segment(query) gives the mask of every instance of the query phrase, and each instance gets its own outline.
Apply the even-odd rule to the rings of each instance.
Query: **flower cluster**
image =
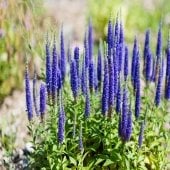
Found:
[[[52,46],[52,53],[51,53],[49,40],[47,38],[46,47],[46,68],[45,81],[46,85],[42,84],[40,88],[40,109],[38,112],[35,91],[35,85],[36,81],[34,79],[34,89],[33,91],[35,111],[37,115],[45,116],[47,101],[51,104],[51,98],[52,100],[52,106],[59,106],[58,121],[58,139],[59,143],[63,143],[64,139],[65,118],[64,103],[60,97],[64,90],[63,89],[68,88],[69,83],[75,105],[81,95],[84,97],[84,117],[88,119],[91,115],[91,96],[95,96],[100,97],[100,111],[103,116],[109,119],[113,119],[113,114],[118,115],[119,121],[117,122],[119,135],[122,141],[126,142],[130,140],[132,133],[132,127],[133,121],[138,121],[141,117],[142,95],[141,90],[144,86],[148,87],[150,83],[155,83],[156,87],[155,92],[155,98],[154,102],[156,107],[160,106],[162,97],[163,71],[164,70],[163,66],[164,60],[162,54],[162,35],[161,24],[158,33],[156,53],[155,57],[150,47],[150,30],[146,30],[143,57],[141,57],[137,38],[135,35],[132,53],[132,57],[130,57],[129,48],[125,40],[123,25],[120,19],[117,16],[115,24],[112,24],[110,19],[108,23],[108,30],[106,48],[103,52],[101,43],[98,49],[98,56],[94,58],[93,47],[93,30],[92,23],[90,20],[84,40],[84,54],[80,53],[79,47],[74,47],[73,55],[69,47],[68,49],[68,53],[65,52],[65,47],[63,29],[61,30],[60,39],[60,52],[57,51],[55,40]],[[29,82],[28,68],[26,68],[25,76],[26,90],[26,100],[28,116],[28,120],[32,120],[33,116],[32,100]],[[167,61],[165,80],[165,98],[170,100],[170,44],[168,39],[168,44],[166,50]],[[139,141],[139,147],[141,147],[144,126],[142,123],[141,127]],[[82,127],[80,133],[80,150],[83,150],[82,137]],[[145,78],[146,83],[141,84],[141,72]],[[48,101],[46,98],[46,90],[48,94]],[[140,66],[143,61],[143,68]],[[66,82],[70,79],[70,83]],[[135,108],[131,109],[133,105]],[[129,72],[131,68],[131,74]]]

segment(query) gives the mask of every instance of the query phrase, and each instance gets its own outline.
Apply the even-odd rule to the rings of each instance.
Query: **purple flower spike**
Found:
[[[119,72],[119,54],[120,48],[119,39],[120,27],[119,29],[120,23],[118,19],[118,15],[117,14],[116,22],[114,26],[114,43],[115,49],[112,49],[116,51],[112,53],[115,55],[116,66],[117,68],[117,73],[116,74],[120,73]]]
[[[152,64],[152,68],[151,81],[154,82],[155,76],[155,58],[151,59],[153,60]]]
[[[85,108],[85,112],[84,115],[85,113],[85,118],[88,118],[90,115],[90,101],[88,91],[86,95]]]
[[[62,99],[60,99],[59,113],[58,124],[58,141],[61,145],[63,143],[65,134],[64,135],[65,131],[65,115],[64,108],[62,103]]]
[[[141,124],[140,129],[140,131],[138,139],[138,145],[140,149],[141,147],[143,142],[144,130],[145,123],[144,120]]]
[[[88,67],[89,65],[89,49],[88,42],[86,34],[85,35],[84,39],[84,43],[85,57],[85,66]]]
[[[145,34],[145,38],[144,49],[144,59],[146,57],[150,49],[150,30],[147,30]]]
[[[93,30],[91,21],[89,21],[88,30],[88,43],[89,57],[89,61],[91,61],[93,56]]]
[[[74,58],[76,62],[77,68],[77,72],[79,78],[79,48],[77,47],[75,47],[74,52]]]
[[[124,44],[124,34],[122,22],[120,22],[120,26],[119,35],[119,44]]]
[[[98,53],[97,68],[97,75],[99,87],[101,86],[102,78],[102,58],[101,53],[101,49],[99,46]]]
[[[170,100],[170,74],[168,77],[167,83],[166,81],[165,92],[165,98],[168,100]]]
[[[62,81],[61,72],[59,68],[58,67],[57,74],[57,92],[59,93],[60,88],[61,90],[62,85]]]
[[[113,39],[112,41],[113,37],[113,34],[112,29],[113,31],[111,20],[109,20],[108,25],[108,32],[107,37],[108,51],[108,55],[110,58],[111,54],[112,45]]]
[[[30,121],[32,120],[33,116],[32,101],[31,92],[29,78],[28,67],[26,64],[25,77],[25,87],[26,99],[27,113],[29,122]]]
[[[64,39],[63,32],[63,28],[62,28],[60,36],[60,68],[61,72],[62,82],[64,83],[65,76],[66,72],[66,59],[64,45]]]
[[[51,94],[51,88],[52,74],[51,75],[52,72],[51,65],[50,52],[49,43],[47,39],[46,48],[46,83],[48,95],[49,97]]]
[[[98,87],[98,84],[97,71],[95,68],[98,66],[94,66],[94,87],[96,94],[98,90],[99,85]]]
[[[119,35],[119,74],[122,69],[123,56],[124,50],[124,35],[122,23],[120,21],[120,28],[119,32],[120,30]]]
[[[135,36],[133,50],[132,59],[131,72],[131,76],[132,84],[134,85],[135,70],[136,66],[136,58],[138,54],[138,49],[137,40]]]
[[[124,140],[129,141],[130,140],[132,132],[132,114],[131,107],[129,107],[129,111],[127,119],[127,123],[126,132],[126,139]]]
[[[113,60],[114,59],[110,58],[109,69],[109,102],[108,100],[109,104],[109,110],[108,115],[111,119],[112,110],[114,102],[114,95],[115,97],[114,90],[114,71]]]
[[[119,53],[118,56],[119,57],[118,60],[119,58],[118,64],[119,62],[118,67],[118,71],[119,75],[122,69],[122,65],[123,55],[124,52],[123,45],[119,44],[118,53]]]
[[[147,65],[146,62],[147,62],[146,59],[150,52],[150,30],[147,30],[145,34],[145,38],[144,49],[144,55],[143,53],[144,57],[144,72],[145,74],[145,69]]]
[[[78,84],[77,69],[75,60],[72,60],[70,69],[71,81],[71,87],[73,94],[75,101],[78,95]]]
[[[116,100],[116,111],[117,113],[121,113],[121,89],[120,78],[118,78],[118,86]]]
[[[166,76],[167,78],[170,74],[170,37],[168,40],[167,50],[166,48],[166,54],[167,60],[166,63],[167,61],[166,70]]]
[[[156,106],[159,106],[161,101],[161,96],[162,82],[162,69],[160,65],[159,66],[159,72],[157,85],[156,90],[155,101],[154,101]]]
[[[34,72],[33,85],[33,99],[35,111],[36,115],[39,116],[38,106],[37,101],[37,85],[36,87],[37,83],[37,75],[35,70]]]
[[[112,26],[112,37],[113,35],[112,42],[112,52],[113,50],[116,46],[114,45],[116,45],[115,42],[116,44],[114,33],[114,26]]]
[[[122,122],[121,126],[122,130],[122,139],[125,140],[126,138],[126,133],[128,116],[128,96],[126,86],[123,91],[123,96],[122,111]]]
[[[124,80],[126,81],[127,80],[128,72],[128,65],[129,67],[128,60],[128,48],[129,47],[125,46],[125,51],[124,64]]]
[[[135,114],[136,118],[138,118],[140,114],[140,106],[141,102],[140,89],[140,70],[139,55],[139,51],[136,58],[135,74],[134,80],[134,84],[135,96],[136,94],[135,99]]]
[[[82,63],[82,67],[81,80],[81,87],[83,95],[86,95],[87,91],[87,70],[85,64],[85,58],[84,58]]]
[[[152,55],[150,51],[149,51],[147,55],[146,54],[146,58],[145,61],[146,59],[145,73],[146,82],[152,81],[151,80],[151,78],[152,74],[151,76],[152,72]]]
[[[119,22],[118,17],[117,15],[116,20],[114,27],[114,36],[117,40],[118,39],[119,33]]]
[[[94,80],[95,76],[94,78],[95,74],[94,76],[95,72],[93,71],[95,71],[94,64],[92,60],[90,61],[89,70],[89,84],[90,92],[93,92],[94,86],[95,88]]]
[[[135,103],[135,114],[136,118],[139,118],[140,112],[141,99],[140,92],[140,85],[139,85],[136,90]]]
[[[162,37],[161,24],[160,24],[158,32],[157,41],[156,56],[156,63],[155,70],[154,81],[158,80],[157,79],[159,67],[159,65],[161,61],[159,60],[161,60],[162,46]]]
[[[113,54],[113,58],[114,70],[114,91],[115,97],[113,98],[117,99],[116,98],[118,87],[118,62],[116,56],[116,52],[114,48]]]
[[[170,37],[168,37],[168,43],[166,51],[167,60],[166,61],[167,63],[166,68],[166,72],[165,87],[165,99],[169,99],[168,100],[170,99]]]
[[[161,57],[162,45],[162,37],[161,24],[160,24],[157,37],[157,43],[156,54],[157,58],[160,58]]]
[[[80,126],[79,139],[79,148],[82,153],[84,149],[83,143],[83,141],[82,137],[83,139],[82,134],[82,123]]]
[[[80,73],[79,68],[79,47],[75,47],[74,52],[74,59],[76,63],[77,70],[78,84],[79,88],[80,86],[80,80],[81,82],[80,78],[80,74],[79,71]]]
[[[165,66],[164,58],[162,58],[162,64],[161,62],[162,66],[161,65],[162,72],[162,80],[164,77],[164,64]]]
[[[46,86],[43,84],[41,84],[40,89],[40,111],[41,119],[43,122],[44,115],[46,111]]]
[[[105,77],[104,75],[103,85],[102,100],[102,113],[105,117],[107,115],[108,107],[108,99],[109,95],[108,97],[109,93],[109,80],[108,69],[108,65],[107,60],[105,60],[104,67],[104,73]]]
[[[135,60],[135,66],[134,79],[134,85],[133,83],[134,87],[134,91],[136,91],[136,90],[140,85],[140,63],[139,59],[140,61],[139,56],[139,50],[136,56],[136,60],[135,58],[136,62]]]
[[[56,45],[54,42],[53,51],[53,55],[52,70],[52,94],[53,104],[57,103],[56,102],[56,98],[57,88],[57,77],[58,63],[57,53],[56,49]]]

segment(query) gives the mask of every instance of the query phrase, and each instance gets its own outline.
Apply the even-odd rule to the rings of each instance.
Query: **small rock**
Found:
[[[26,145],[24,149],[23,150],[24,154],[28,154],[34,152],[33,145],[33,144],[29,142],[27,143],[26,144]]]

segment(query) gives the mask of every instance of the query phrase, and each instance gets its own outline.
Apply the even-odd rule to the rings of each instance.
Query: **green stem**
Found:
[[[123,162],[122,160],[123,163],[121,165],[121,169],[126,169],[125,166],[126,168],[125,156],[126,152],[125,154],[125,142],[122,141],[122,158]]]
[[[73,138],[75,138],[76,134],[76,125],[77,117],[76,112],[77,114],[77,108],[76,110],[77,107],[76,106],[77,100],[75,100],[74,114],[74,118],[73,127]]]

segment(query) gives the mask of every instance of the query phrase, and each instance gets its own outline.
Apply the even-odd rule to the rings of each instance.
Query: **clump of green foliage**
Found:
[[[167,130],[163,127],[168,115],[163,105],[160,109],[153,107],[153,103],[145,97],[143,98],[142,115],[147,114],[146,123],[146,127],[144,131],[144,139],[141,149],[138,145],[138,138],[140,129],[139,122],[142,122],[143,116],[139,121],[135,121],[135,117],[133,117],[133,134],[130,141],[126,143],[123,143],[118,136],[118,121],[119,117],[116,112],[113,112],[113,117],[111,120],[102,116],[100,109],[100,95],[92,95],[90,100],[92,109],[91,116],[87,119],[84,118],[84,98],[80,97],[76,104],[73,100],[69,93],[69,87],[65,86],[63,93],[66,117],[65,136],[64,142],[61,145],[58,141],[57,133],[58,125],[58,109],[49,106],[46,122],[40,123],[36,120],[30,123],[29,130],[33,138],[32,142],[35,150],[30,156],[30,168],[37,169],[104,169],[125,169],[129,170],[134,169],[138,170],[157,169],[166,169],[167,161],[166,159],[168,148],[167,144],[169,139]],[[80,127],[82,126],[82,132],[83,148],[81,151],[79,144]],[[76,115],[76,128],[75,137],[73,137],[74,125],[75,120],[73,115]],[[145,108],[147,104],[147,111]]]
[[[166,169],[168,165],[167,157],[169,150],[169,137],[168,130],[164,126],[169,120],[168,106],[169,92],[166,100],[162,100],[163,96],[162,84],[164,81],[162,71],[164,68],[162,63],[160,64],[163,60],[158,60],[159,71],[156,71],[156,65],[153,66],[153,72],[158,80],[152,80],[152,75],[148,81],[140,68],[142,61],[146,59],[139,57],[139,51],[133,55],[137,58],[133,58],[131,67],[128,66],[128,62],[124,62],[125,66],[135,68],[135,77],[129,73],[125,80],[125,71],[120,68],[120,72],[116,71],[114,72],[119,75],[112,85],[118,84],[117,81],[121,82],[120,86],[121,92],[121,100],[119,100],[119,86],[116,90],[114,103],[103,112],[103,106],[107,105],[110,101],[108,95],[114,92],[110,90],[112,86],[108,86],[107,81],[111,82],[109,78],[111,77],[111,66],[116,67],[116,63],[107,65],[112,60],[109,56],[114,58],[113,61],[119,62],[120,53],[108,53],[108,56],[102,54],[102,62],[103,66],[102,77],[96,86],[96,75],[93,71],[97,71],[97,66],[101,68],[101,64],[91,63],[96,60],[86,52],[87,46],[92,50],[92,28],[90,22],[88,32],[88,41],[85,40],[85,51],[83,55],[79,55],[77,46],[74,50],[74,57],[70,57],[70,53],[66,58],[64,47],[63,32],[61,32],[60,55],[57,55],[55,39],[53,45],[53,52],[50,51],[50,44],[47,40],[46,49],[46,74],[41,77],[43,82],[40,88],[40,99],[39,112],[36,111],[37,118],[33,116],[33,109],[32,104],[36,105],[35,95],[32,103],[29,79],[29,74],[27,66],[25,75],[27,109],[28,117],[30,123],[28,128],[31,135],[34,148],[34,152],[29,155],[29,168],[34,169],[107,169],[120,170],[124,169],[129,170]],[[125,121],[129,122],[130,126],[126,125],[126,132],[130,133],[130,138],[126,139],[122,134],[122,126]],[[115,37],[122,35],[120,23],[120,30],[117,34],[113,35],[108,31],[108,37],[114,38],[120,46],[122,44]],[[158,46],[162,51],[161,44],[161,29],[158,35]],[[82,82],[84,68],[89,78]],[[46,93],[41,89],[46,85],[48,96],[48,100],[46,100]],[[109,46],[112,41],[107,40],[107,47],[109,52]],[[133,52],[137,46],[137,40],[135,39]],[[141,86],[141,96],[136,92]],[[131,119],[127,118],[131,110],[132,115]],[[82,87],[86,86],[87,91],[83,92]],[[122,108],[117,112],[118,104]],[[110,21],[107,28],[112,26]],[[85,61],[89,61],[86,68]],[[125,90],[129,95],[125,97]],[[138,115],[136,115],[136,110],[139,109]],[[87,104],[88,96],[90,105]],[[48,108],[45,110],[46,102]],[[88,110],[88,117],[86,113]]]

